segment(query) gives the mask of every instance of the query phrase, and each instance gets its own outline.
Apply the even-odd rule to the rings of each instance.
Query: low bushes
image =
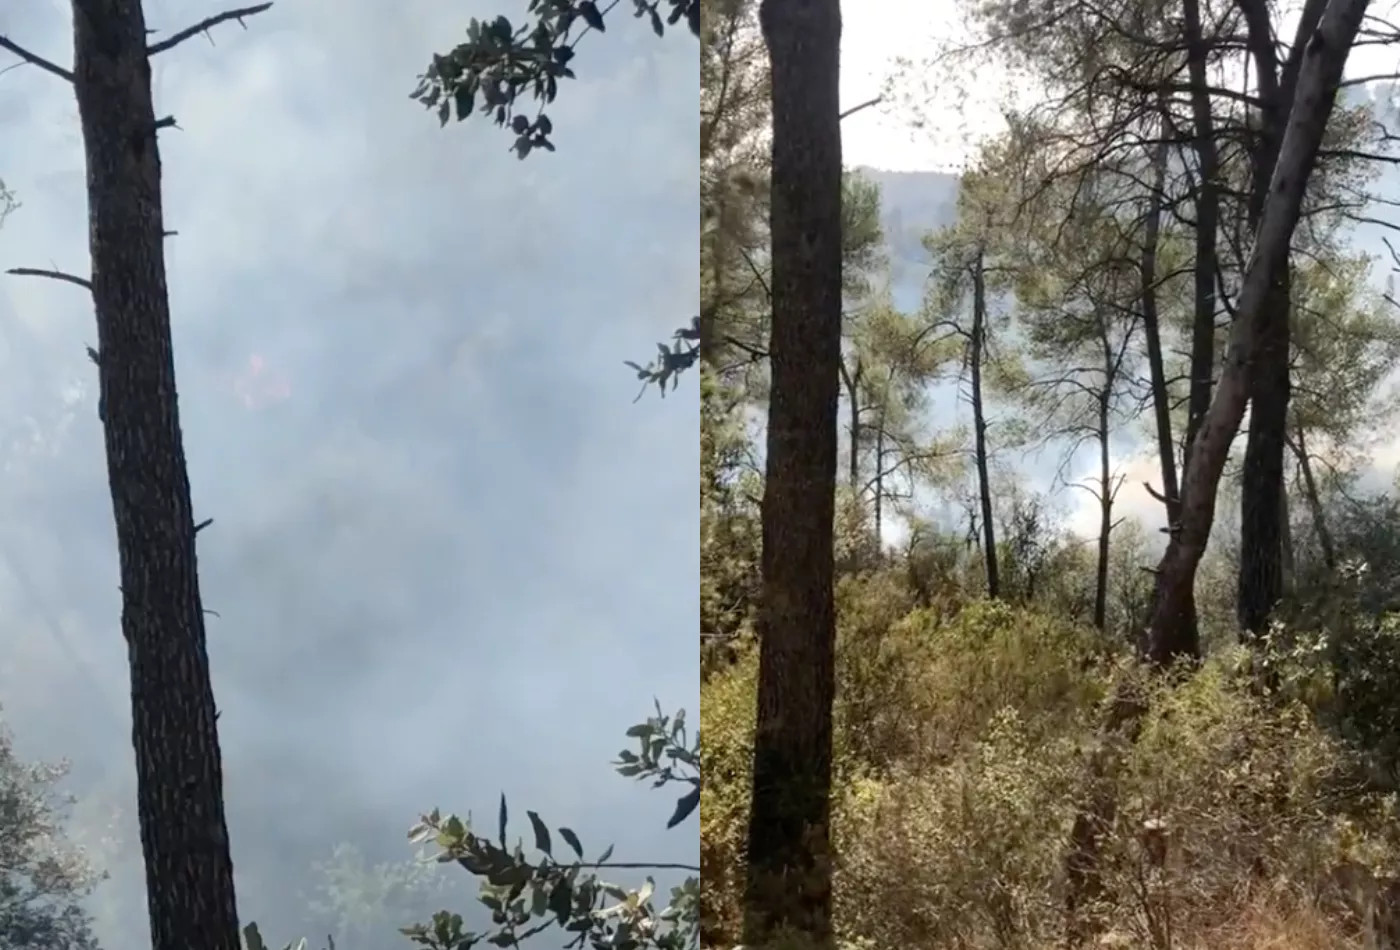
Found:
[[[1222,653],[1186,679],[1150,684],[1118,648],[1089,631],[1028,611],[980,601],[912,610],[896,579],[876,575],[844,581],[839,592],[838,692],[833,800],[837,931],[841,943],[864,948],[1036,948],[1063,944],[1064,849],[1074,816],[1092,788],[1087,759],[1099,742],[1103,703],[1115,688],[1142,688],[1149,710],[1140,736],[1105,779],[1118,805],[1101,851],[1104,885],[1099,929],[1137,946],[1240,945],[1242,920],[1271,921],[1309,913],[1312,884],[1344,858],[1387,867],[1398,853],[1385,831],[1390,803],[1359,788],[1353,756],[1301,704],[1260,696],[1238,655]],[[703,685],[702,942],[713,947],[738,944],[757,663],[752,649]]]

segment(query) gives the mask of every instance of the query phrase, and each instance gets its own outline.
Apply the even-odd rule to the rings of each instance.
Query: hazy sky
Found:
[[[402,834],[421,809],[493,814],[497,795],[576,829],[594,851],[615,840],[619,860],[695,860],[695,821],[668,834],[663,827],[675,796],[617,778],[607,764],[657,696],[668,709],[698,703],[695,379],[665,399],[641,399],[622,360],[642,358],[694,313],[697,296],[697,42],[683,30],[658,41],[645,23],[620,14],[606,36],[587,36],[553,115],[559,152],[516,160],[504,132],[479,120],[444,128],[407,95],[433,52],[456,45],[470,16],[523,15],[520,0],[281,0],[270,12],[161,54],[153,63],[157,115],[173,114],[181,129],[161,133],[169,269],[182,414],[197,516],[216,519],[199,540],[215,689],[220,708],[231,829],[243,915],[298,926],[287,906],[307,867],[344,839],[377,856],[409,856]],[[75,788],[129,807],[133,775],[113,528],[86,344],[96,343],[90,304],[71,285],[0,275],[1,605],[0,701],[23,754],[73,759]],[[0,73],[0,118],[7,132],[0,175],[23,203],[0,230],[0,266],[88,271],[83,153],[72,90],[51,75],[23,66]],[[65,65],[73,44],[66,2],[31,0],[0,9],[0,34]],[[105,911],[109,950],[141,947],[145,908],[127,896]],[[148,26],[166,34],[225,7],[219,3],[146,0]],[[128,812],[118,827],[129,893],[135,836]],[[474,884],[458,891],[459,908],[473,904]]]
[[[958,106],[961,96],[927,96],[918,76],[902,72],[898,96],[892,96],[878,106],[862,110],[842,122],[843,156],[848,167],[864,165],[890,170],[944,170],[961,160],[960,132],[964,126]],[[925,59],[940,38],[965,34],[955,0],[929,0],[917,4],[901,0],[866,0],[843,4],[841,99],[845,110],[882,94],[901,57],[916,61]],[[913,128],[905,97],[912,95],[932,104],[934,121],[919,129]]]
[[[932,66],[929,62],[945,51],[966,46],[983,34],[968,28],[963,0],[863,0],[843,4],[841,97],[844,110],[881,94],[892,77],[897,79],[882,105],[853,115],[843,122],[843,155],[849,167],[864,165],[889,170],[956,170],[969,158],[979,140],[1002,129],[999,108],[1009,95],[1028,97],[1035,95],[1021,79],[1013,83],[993,62],[970,63],[950,70]],[[1395,74],[1398,56],[1394,48],[1365,46],[1354,49],[1348,61],[1348,76]],[[1378,0],[1371,5],[1369,15],[1393,22],[1400,0]],[[1300,2],[1284,0],[1283,34],[1291,39]],[[1236,75],[1227,84],[1235,88],[1241,83]],[[902,68],[901,59],[912,65]]]
[[[893,171],[957,172],[975,151],[978,142],[1002,130],[998,107],[1012,96],[1026,104],[1035,93],[1020,80],[1012,89],[1005,75],[989,63],[978,69],[949,70],[929,65],[943,51],[969,44],[976,35],[967,25],[961,0],[931,0],[918,4],[902,0],[865,0],[843,5],[841,98],[845,110],[885,92],[881,105],[863,110],[843,121],[843,157],[848,167],[864,166]],[[1142,486],[1145,481],[1160,486],[1160,468],[1151,454],[1137,456],[1127,447],[1115,453],[1115,467],[1125,478],[1117,499],[1119,511],[1136,517],[1153,528],[1164,518],[1161,506]],[[1347,62],[1348,77],[1391,77],[1400,71],[1400,53],[1393,47],[1365,46],[1354,49]],[[1098,532],[1098,505],[1087,492],[1072,489],[1064,496],[1071,529],[1088,537]],[[1400,461],[1400,440],[1383,446],[1373,462],[1387,473]],[[1048,482],[1059,461],[1051,451],[1027,463]],[[1369,14],[1393,23],[1400,0],[1377,0]],[[1300,4],[1284,3],[1283,33],[1290,39]],[[1071,473],[1077,479],[1091,477],[1095,467],[1087,459]],[[1379,281],[1389,272],[1385,261],[1375,269]],[[1223,84],[1237,88],[1242,80],[1237,74]],[[895,521],[891,530],[896,541],[903,528]],[[956,407],[960,418],[969,414],[965,406]]]

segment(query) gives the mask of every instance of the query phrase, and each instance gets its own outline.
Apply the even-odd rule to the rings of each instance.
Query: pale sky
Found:
[[[1009,89],[1002,73],[990,66],[948,76],[923,64],[944,49],[967,43],[971,38],[958,0],[864,0],[843,4],[841,107],[846,110],[881,94],[891,77],[898,77],[893,94],[878,106],[861,111],[843,122],[843,151],[846,164],[898,171],[955,171],[973,153],[976,141],[1001,129],[998,107],[1010,95],[1027,95],[1026,88]],[[1367,45],[1354,50],[1348,61],[1347,76],[1386,74],[1396,71],[1397,51]],[[1400,0],[1373,2],[1370,15],[1392,20]],[[1297,12],[1285,16],[1285,35],[1291,36]],[[899,67],[900,59],[914,63],[912,70]]]
[[[864,165],[889,170],[950,170],[967,155],[966,136],[984,134],[996,126],[976,118],[986,110],[962,108],[966,94],[962,91],[930,89],[923,70],[916,68],[901,75],[898,94],[879,105],[860,112],[843,121],[843,154],[847,166]],[[841,94],[843,110],[880,95],[902,57],[917,63],[927,58],[940,41],[967,36],[956,0],[862,0],[843,4],[843,20]],[[911,115],[901,98],[907,96],[923,103],[928,120],[923,129],[912,128]],[[985,84],[973,97],[980,106],[994,105],[994,84]]]

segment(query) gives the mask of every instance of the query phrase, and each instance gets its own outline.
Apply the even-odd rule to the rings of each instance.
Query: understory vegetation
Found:
[[[942,592],[923,605],[907,559],[893,556],[880,566],[849,573],[839,583],[833,793],[834,921],[840,945],[852,947],[1046,947],[1064,944],[1067,847],[1075,817],[1085,803],[1106,792],[1117,804],[1101,846],[1102,887],[1093,910],[1105,944],[1138,947],[1343,947],[1364,936],[1368,880],[1354,866],[1382,881],[1400,869],[1395,717],[1400,713],[1400,623],[1365,616],[1344,604],[1353,591],[1337,592],[1335,621],[1326,632],[1277,630],[1277,641],[1262,655],[1223,645],[1197,669],[1160,680],[1147,676],[1124,637],[1096,631],[1080,617],[1033,605],[989,601],[964,587],[956,566],[932,569]],[[743,917],[744,848],[756,698],[757,650],[743,634],[722,651],[711,649],[703,692],[702,941],[709,946],[737,945]],[[1135,743],[1102,735],[1106,704],[1127,691],[1149,709]],[[1103,742],[1120,742],[1122,755],[1111,775],[1095,774],[1095,753]],[[1059,583],[1084,586],[1088,577],[1069,570]],[[1266,670],[1278,684],[1268,691],[1258,685]]]

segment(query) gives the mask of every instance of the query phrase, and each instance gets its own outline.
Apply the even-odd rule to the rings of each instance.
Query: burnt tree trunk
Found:
[[[92,291],[96,315],[106,455],[119,551],[123,633],[128,645],[138,803],[152,941],[155,950],[240,950],[231,857],[224,813],[221,761],[196,564],[195,526],[178,414],[163,247],[161,176],[144,17],[140,0],[74,0],[75,56],[73,74],[87,165]]]
[[[766,480],[762,516],[762,598],[758,695],[747,850],[744,944],[759,945],[778,928],[791,928],[819,944],[830,943],[832,895],[829,827],[835,632],[833,540],[842,323],[842,170],[839,93],[840,8],[838,0],[761,0],[759,19],[771,62],[772,131],[771,138],[772,378],[767,425]]]
[[[978,481],[988,596],[994,599],[999,597],[1000,588],[986,438],[987,424],[985,417],[981,372],[986,332],[986,294],[984,256],[980,250],[973,263],[973,320],[969,344],[971,397],[974,417],[975,459]]]
[[[1331,0],[1316,30],[1307,41],[1294,101],[1241,291],[1237,317],[1216,392],[1195,439],[1182,484],[1182,519],[1180,530],[1172,535],[1159,567],[1147,638],[1150,660],[1162,665],[1181,655],[1199,655],[1194,616],[1193,582],[1212,527],[1220,477],[1243,416],[1250,390],[1250,371],[1256,352],[1260,311],[1268,305],[1280,261],[1289,247],[1345,63],[1370,0]]]

